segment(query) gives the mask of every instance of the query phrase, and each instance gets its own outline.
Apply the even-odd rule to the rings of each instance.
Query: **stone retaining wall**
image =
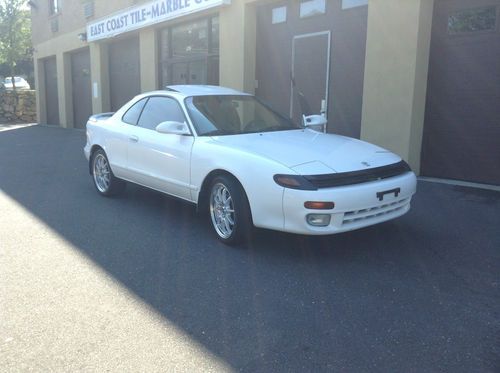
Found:
[[[9,91],[0,92],[0,123],[33,123],[37,122],[36,111],[36,96],[34,90],[19,90],[15,92]]]

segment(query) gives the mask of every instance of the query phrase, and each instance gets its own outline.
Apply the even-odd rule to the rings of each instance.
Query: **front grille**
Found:
[[[393,213],[402,210],[407,207],[410,202],[410,198],[405,198],[405,199],[382,205],[371,208],[364,209],[351,211],[344,213],[343,225],[347,225],[374,218],[379,217]]]
[[[410,166],[403,160],[397,163],[385,166],[368,169],[364,170],[348,172],[328,174],[318,175],[312,175],[304,176],[308,181],[318,189],[363,183],[373,181],[394,177],[411,171]]]

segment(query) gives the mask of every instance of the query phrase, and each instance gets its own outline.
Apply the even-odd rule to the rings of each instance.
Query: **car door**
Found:
[[[128,169],[128,154],[129,132],[131,127],[137,125],[138,120],[148,98],[143,98],[131,105],[122,117],[115,120],[110,125],[106,125],[107,134],[106,135],[106,152],[114,174],[120,178],[134,180]]]
[[[160,122],[168,121],[187,122],[179,103],[173,97],[159,96],[152,96],[146,102],[136,126],[130,126],[129,130],[128,155],[127,167],[130,174],[136,182],[152,188],[184,199],[191,200],[190,180],[190,164],[191,152],[195,137],[172,134],[158,133],[155,129]]]

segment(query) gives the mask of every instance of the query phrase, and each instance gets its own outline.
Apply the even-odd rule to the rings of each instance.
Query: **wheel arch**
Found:
[[[99,145],[95,144],[91,147],[89,159],[89,174],[91,175],[93,174],[92,169],[92,159],[95,152],[100,149],[101,150],[102,150],[105,152],[103,148]]]
[[[253,222],[252,213],[252,208],[249,202],[248,196],[246,191],[240,180],[232,173],[226,170],[222,169],[215,169],[208,173],[205,177],[201,185],[200,190],[198,197],[197,204],[197,211],[204,211],[205,207],[208,208],[209,197],[210,187],[211,182],[218,176],[227,176],[231,178],[239,184],[243,191],[249,207],[250,213],[250,217]]]

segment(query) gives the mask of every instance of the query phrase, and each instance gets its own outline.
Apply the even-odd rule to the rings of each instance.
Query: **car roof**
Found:
[[[179,93],[185,96],[192,96],[215,95],[250,95],[240,91],[225,87],[209,85],[170,85],[165,88],[166,91]]]
[[[134,103],[145,98],[155,96],[167,96],[174,97],[181,101],[188,97],[195,96],[220,95],[234,95],[253,96],[249,94],[229,88],[209,85],[171,85],[162,90],[151,91],[136,95],[133,101]]]

